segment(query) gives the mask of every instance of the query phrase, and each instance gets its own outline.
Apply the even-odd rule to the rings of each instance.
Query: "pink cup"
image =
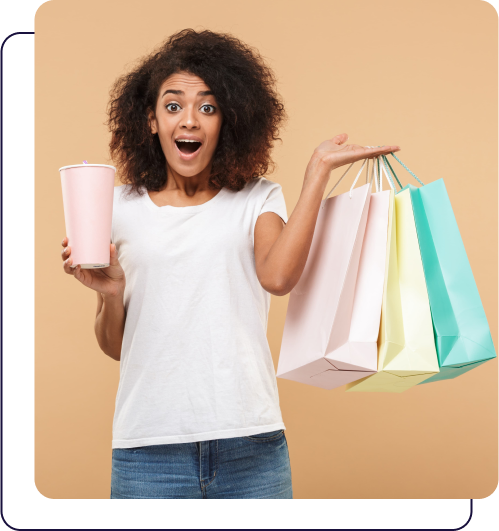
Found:
[[[79,164],[60,168],[64,211],[68,244],[71,248],[72,268],[80,264],[82,269],[102,268],[110,266],[110,251],[112,219],[115,174],[116,168],[112,166],[99,164]]]

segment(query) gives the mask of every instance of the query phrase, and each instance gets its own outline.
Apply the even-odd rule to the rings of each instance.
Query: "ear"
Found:
[[[156,119],[153,111],[149,109],[148,117],[148,121],[150,129],[152,134],[156,134],[158,132],[158,128]]]

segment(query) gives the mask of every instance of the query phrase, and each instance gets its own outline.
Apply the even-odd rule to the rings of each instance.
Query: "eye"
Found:
[[[165,106],[167,109],[171,106],[177,107],[181,107],[176,103],[172,103],[174,102],[170,103]],[[174,109],[172,112],[176,112]],[[171,110],[170,108],[169,110]]]
[[[207,108],[211,108],[214,110],[211,112],[207,112],[207,114],[212,114],[216,111],[216,107],[215,107],[212,105],[206,104],[201,107],[203,109]]]

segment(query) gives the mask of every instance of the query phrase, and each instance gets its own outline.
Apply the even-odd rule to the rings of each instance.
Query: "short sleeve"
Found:
[[[288,220],[286,205],[281,185],[272,181],[266,180],[267,185],[265,190],[267,193],[263,205],[259,214],[260,215],[266,212],[273,212],[280,216],[286,224]]]

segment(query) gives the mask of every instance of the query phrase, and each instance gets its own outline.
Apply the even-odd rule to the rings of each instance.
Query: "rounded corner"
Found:
[[[35,476],[34,483],[36,489],[39,493],[41,495],[45,498],[50,500],[57,499],[59,498],[56,498],[50,497],[44,494],[38,486],[36,481],[36,477]]]
[[[40,3],[40,5],[36,8],[34,13],[33,16],[33,27],[36,28],[36,22],[37,24],[36,15],[38,15],[40,13],[40,9],[44,6],[50,3],[50,0],[44,0],[44,1]],[[46,9],[44,8],[42,11],[43,11]]]
[[[36,481],[33,481],[33,486],[35,487],[35,491],[41,496],[47,500],[50,500],[50,498],[49,498],[43,494],[42,493],[38,487],[36,485]]]
[[[490,4],[492,7],[492,9],[495,9],[496,15],[496,17],[499,16],[499,12],[497,11],[497,7],[489,0],[485,0],[485,1],[486,4]]]
[[[36,16],[40,10],[40,8],[44,5],[49,3],[49,0],[46,0],[43,2],[36,8],[35,13],[33,16],[33,18],[36,18]]]
[[[498,481],[493,491],[487,496],[484,496],[486,497],[482,499],[486,500],[488,498],[489,498],[494,495],[497,491],[497,490],[499,487],[499,483]]]

